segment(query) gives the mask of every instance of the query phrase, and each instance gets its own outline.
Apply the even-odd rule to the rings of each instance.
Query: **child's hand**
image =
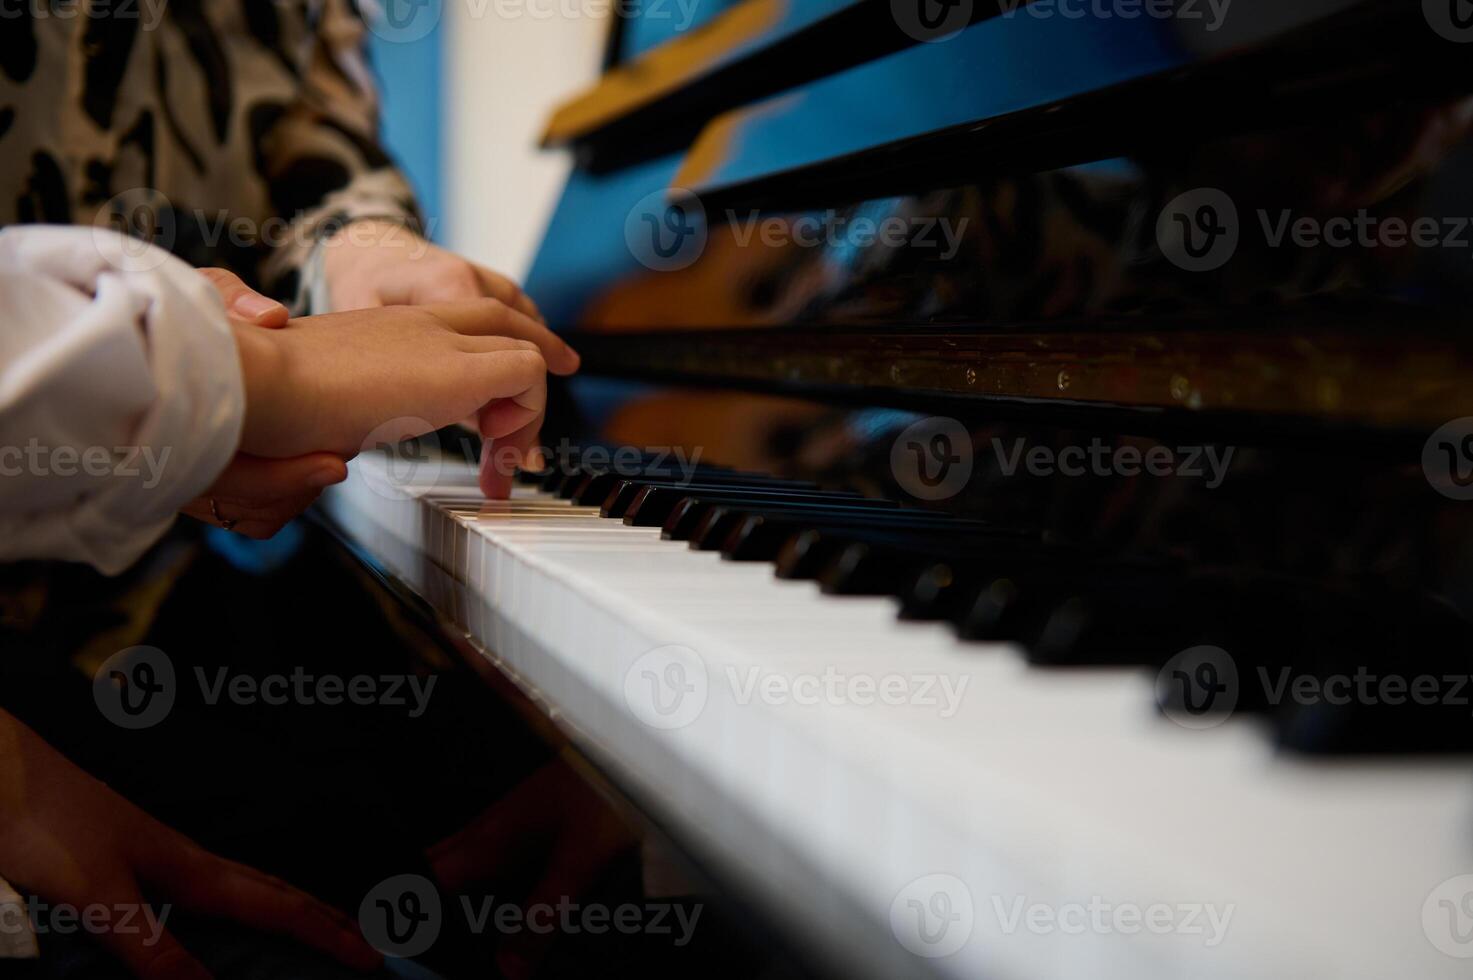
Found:
[[[346,478],[346,467],[341,458],[324,452],[286,459],[270,459],[238,453],[206,492],[181,508],[181,512],[205,523],[223,523],[244,536],[261,539],[270,537],[315,501],[323,488]],[[284,327],[290,319],[286,306],[249,288],[237,275],[223,268],[202,268],[197,271],[216,288],[230,318],[268,328]]]
[[[387,307],[296,319],[280,330],[237,324],[236,333],[246,385],[246,420],[239,450],[252,455],[281,458],[323,451],[350,458],[372,437],[375,442],[409,438],[474,415],[483,438],[497,441],[497,460],[524,462],[536,443],[546,400],[546,372],[571,373],[577,367],[577,356],[541,323],[495,299],[484,299],[422,307]],[[492,467],[489,452],[483,465],[482,488],[489,496],[506,496],[511,482],[503,467]]]

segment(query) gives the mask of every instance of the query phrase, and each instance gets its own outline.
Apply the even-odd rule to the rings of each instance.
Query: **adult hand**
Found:
[[[340,456],[330,453],[311,453],[286,459],[273,459],[238,453],[205,493],[180,509],[182,513],[206,523],[231,522],[231,529],[249,538],[264,539],[272,537],[286,524],[311,506],[326,487],[346,479],[348,467]]]
[[[511,279],[433,244],[396,222],[368,219],[348,224],[324,243],[323,267],[334,312],[394,305],[424,305],[493,297],[535,321],[546,322],[533,302]],[[555,373],[570,373],[577,368],[577,354],[549,332],[550,345],[543,352]]]

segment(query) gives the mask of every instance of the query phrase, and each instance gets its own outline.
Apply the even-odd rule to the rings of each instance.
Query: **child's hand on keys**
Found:
[[[277,330],[237,323],[235,328],[246,385],[247,410],[240,452],[277,459],[324,451],[350,457],[372,442],[408,439],[472,415],[483,438],[496,441],[496,454],[487,453],[481,484],[488,496],[505,497],[511,488],[506,461],[531,464],[545,406],[547,371],[566,375],[577,369],[577,355],[541,323],[493,298],[417,307],[385,307],[295,319]]]

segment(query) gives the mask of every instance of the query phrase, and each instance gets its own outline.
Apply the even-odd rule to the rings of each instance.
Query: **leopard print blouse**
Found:
[[[9,0],[0,7],[0,223],[110,224],[163,246],[195,266],[222,265],[301,309],[309,286],[302,273],[316,238],[347,219],[373,215],[419,224],[413,193],[377,142],[377,99],[363,49],[365,24],[354,0]]]

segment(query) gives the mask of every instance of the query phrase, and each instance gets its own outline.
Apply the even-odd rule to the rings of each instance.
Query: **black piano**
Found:
[[[388,580],[419,597],[472,660],[515,686],[720,886],[741,897],[812,971],[874,977],[1466,977],[1473,946],[1473,177],[1473,6],[1463,0],[707,0],[687,25],[672,5],[644,4],[613,22],[602,80],[553,115],[544,142],[576,162],[526,285],[550,322],[583,353],[584,370],[553,393],[544,470],[525,473],[511,502],[484,502],[474,490],[474,459],[363,457],[326,506],[333,525]]]

